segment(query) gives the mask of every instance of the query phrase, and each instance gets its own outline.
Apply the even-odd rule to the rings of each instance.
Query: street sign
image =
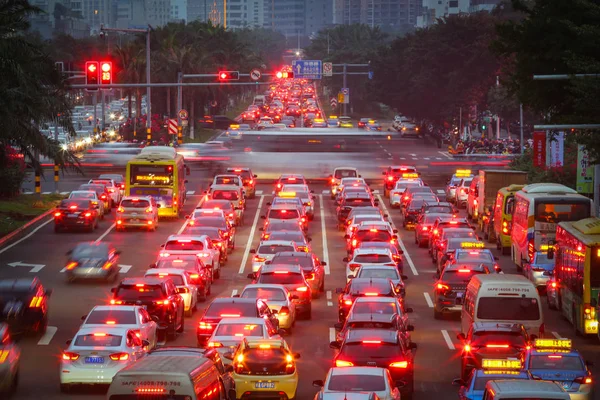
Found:
[[[373,79],[373,71],[369,71],[368,74],[368,79],[371,80]]]
[[[178,124],[177,123],[177,119],[169,119],[168,122],[168,133],[172,135],[178,134],[177,133],[177,128]]]
[[[323,76],[325,76],[329,77],[333,75],[333,63],[329,62],[324,62],[323,65]]]
[[[184,120],[188,119],[188,114],[187,110],[183,109],[181,110],[180,110],[178,114],[180,119]]]
[[[334,97],[333,96],[330,100],[330,104],[332,108],[333,108],[337,107],[338,103],[337,104],[337,99]]]
[[[260,79],[261,75],[260,71],[257,69],[253,69],[250,73],[250,77],[253,81],[257,81]]]
[[[344,97],[345,97],[343,93],[341,92],[338,93],[338,97],[337,99],[338,103],[343,104],[344,102]]]
[[[294,78],[307,79],[321,79],[322,75],[322,60],[294,60],[292,63],[292,69],[294,73]]]
[[[342,93],[347,96],[348,94],[349,96],[349,88],[342,88],[341,90],[341,94]]]

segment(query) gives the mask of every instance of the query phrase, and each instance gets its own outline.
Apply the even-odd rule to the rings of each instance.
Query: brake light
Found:
[[[76,353],[70,352],[64,352],[62,356],[62,359],[68,361],[74,361],[78,359],[79,359],[80,355]]]
[[[92,213],[90,212],[88,212],[83,215],[86,217],[91,217]]]
[[[282,186],[279,182],[277,185],[277,189],[278,187],[280,189]]]
[[[331,180],[332,185],[333,184],[335,183],[335,179],[333,177]]]
[[[29,307],[30,308],[38,308],[40,307],[43,300],[43,296],[34,296],[30,302]]]
[[[251,179],[252,180],[249,180],[248,184],[251,185],[255,184],[253,183],[255,182]]]
[[[438,292],[443,293],[449,291],[450,291],[450,287],[448,285],[441,283],[437,283],[436,288]]]
[[[173,204],[175,205],[179,204],[177,202],[177,197],[175,196],[173,196]]]
[[[552,283],[551,281],[551,286],[552,288],[556,288],[557,286],[557,284],[554,280]]]
[[[94,333],[93,336],[96,337],[105,337],[108,335],[105,333]]]
[[[195,255],[199,258],[207,257],[210,255],[207,253],[198,253]]]
[[[127,361],[129,358],[129,354],[127,353],[115,353],[110,355],[110,359],[114,361]]]
[[[463,348],[464,352],[470,352],[471,350],[471,346],[469,344],[465,344]]]
[[[102,196],[101,194],[101,199],[105,200],[107,197],[104,193]]]
[[[351,362],[343,360],[336,360],[335,363],[336,367],[350,367],[355,365]]]
[[[63,214],[61,212],[57,212],[53,215],[56,217],[59,217]]]
[[[365,296],[377,296],[380,294],[376,292],[367,292],[366,291]]]
[[[308,291],[308,287],[304,286],[303,286],[296,288],[296,291],[302,292],[306,292]]]
[[[349,264],[349,266],[350,270],[354,271],[355,269],[360,267],[361,264],[353,263]]]
[[[344,300],[344,304],[347,305],[352,305],[353,301],[351,300]]]
[[[358,243],[357,239],[353,239],[352,242],[352,247],[357,247]]]
[[[163,300],[160,300],[155,302],[155,304],[160,305],[167,305],[171,302],[167,299]]]
[[[114,189],[110,188],[107,190],[111,193],[114,193],[116,191]]]
[[[266,258],[262,257],[259,257],[257,254],[254,258],[255,261],[258,262],[263,262],[267,259]]]
[[[432,233],[435,235],[437,235],[439,233],[438,229],[434,229]]]
[[[393,181],[394,177],[392,176],[388,176],[388,181]]]
[[[124,212],[125,211],[123,207],[121,206],[119,206],[117,210],[119,212]]]
[[[408,361],[401,361],[399,362],[394,362],[390,364],[389,363],[389,367],[394,368],[407,368],[408,366]]]
[[[428,231],[429,228],[427,226],[423,226],[422,229],[422,231]]]
[[[108,320],[104,323],[108,325],[112,325],[116,324],[116,321],[115,320]]]
[[[283,306],[279,311],[278,315],[286,316],[289,315],[290,311],[288,307],[287,306]]]
[[[158,254],[160,255],[158,256],[163,257],[169,257],[170,255],[170,253],[167,253],[163,252]]]
[[[71,205],[73,206],[68,207],[73,210],[73,209],[77,209],[77,206],[75,205]]]
[[[586,384],[590,384],[592,383],[592,379],[591,377],[587,377],[584,379],[584,383]]]
[[[150,213],[154,210],[153,209],[152,207],[148,207],[145,211],[146,213]]]
[[[200,323],[199,321],[199,329],[204,330],[210,330],[212,329],[212,325],[210,323],[206,323],[201,321]]]
[[[383,343],[379,340],[363,340],[362,343],[365,344],[380,344]]]
[[[118,225],[122,225],[122,220],[117,220],[116,224]]]
[[[208,347],[213,348],[222,348],[223,346],[223,344],[219,342],[212,342],[212,341],[208,343]]]
[[[112,299],[110,301],[111,306],[112,305],[122,305],[123,303],[123,301]]]
[[[77,262],[73,262],[69,263],[66,267],[67,270],[71,270],[75,268],[78,264]]]
[[[487,344],[486,347],[489,348],[509,348],[509,345],[507,344]]]
[[[166,391],[166,389],[162,388],[136,388],[136,393],[154,394],[158,394],[165,393]]]
[[[548,358],[553,359],[560,359],[563,357],[560,355],[549,355]]]
[[[472,272],[468,269],[459,269],[458,272],[461,273],[467,273]]]
[[[238,318],[242,315],[238,314],[233,314],[223,313],[225,314],[220,314],[220,317],[225,318]]]

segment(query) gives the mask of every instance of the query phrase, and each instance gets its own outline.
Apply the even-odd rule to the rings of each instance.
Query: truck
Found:
[[[494,229],[493,218],[494,214],[493,210],[498,191],[502,188],[515,184],[527,184],[527,173],[523,171],[501,170],[479,170],[479,182],[477,204],[477,223],[484,236],[490,243],[494,243],[496,240]]]

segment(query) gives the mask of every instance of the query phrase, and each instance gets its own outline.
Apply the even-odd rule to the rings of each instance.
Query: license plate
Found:
[[[70,214],[69,213],[68,218],[77,218],[80,216],[77,214]]]
[[[137,222],[135,223],[139,222],[139,219],[132,219],[129,221],[133,222]]]
[[[255,388],[258,389],[274,389],[275,387],[275,383],[273,382],[255,382]]]
[[[100,364],[104,363],[104,357],[86,357],[85,359],[85,363],[92,364]]]

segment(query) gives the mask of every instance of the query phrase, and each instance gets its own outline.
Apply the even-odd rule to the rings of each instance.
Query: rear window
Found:
[[[236,373],[244,375],[286,375],[286,367],[287,363],[286,358],[286,354],[282,348],[270,348],[266,349],[252,348],[243,352],[243,368],[237,368]]]
[[[377,392],[386,390],[386,385],[384,375],[331,375],[329,381],[327,390],[341,392],[347,391],[354,392]]]
[[[273,265],[300,265],[304,269],[312,269],[313,266],[311,258],[307,257],[285,256],[275,256],[270,263]]]
[[[72,199],[70,200],[62,200],[59,207],[62,208],[69,208],[73,206],[77,208],[87,208],[89,205],[89,200],[76,200]]]
[[[539,303],[536,298],[500,297],[481,297],[477,306],[477,318],[482,319],[500,321],[498,320],[521,321],[536,321],[540,319],[540,308]]]
[[[272,233],[270,233],[269,240],[287,240],[292,241],[298,243],[305,243],[305,237],[303,233],[299,231],[295,232],[288,232],[276,231]]]
[[[199,216],[194,216],[194,222],[192,226],[203,226],[210,227],[221,228],[225,230],[227,229],[227,223],[224,217],[214,217],[198,215]]]
[[[192,267],[196,267],[198,264],[198,260],[174,259],[162,259],[157,262],[157,268],[171,268],[188,269]]]
[[[268,218],[271,219],[295,219],[299,218],[299,214],[298,210],[294,209],[285,209],[281,210],[277,209],[271,209],[269,212]]]
[[[235,324],[230,323],[226,324],[220,324],[217,329],[215,333],[216,336],[226,336],[249,337],[263,337],[263,328],[261,325],[253,324]]]
[[[142,286],[134,285],[120,285],[115,296],[119,299],[127,301],[132,300],[139,300],[161,298],[163,297],[163,293],[162,289],[160,285],[154,285],[138,284]]]
[[[235,200],[239,200],[239,195],[238,191],[232,190],[215,190],[212,194],[212,198],[215,199],[234,201]]]
[[[442,237],[446,239],[455,238],[468,238],[475,237],[475,233],[472,229],[466,230],[458,230],[453,228],[449,228],[444,231]],[[460,223],[456,225],[450,225],[442,222],[439,226],[448,228],[449,227],[454,226],[462,228],[468,227],[466,223]]]
[[[360,241],[389,241],[392,239],[391,235],[388,231],[380,230],[376,230],[375,232],[368,230],[361,230],[356,233],[356,238]]]
[[[84,324],[115,324],[119,325],[124,324],[133,325],[137,325],[136,311],[131,310],[95,310],[90,313]]]
[[[83,346],[104,347],[116,347],[120,346],[122,340],[122,336],[118,335],[114,335],[101,333],[95,333],[97,334],[78,335],[74,341],[73,346],[78,346],[85,347]]]
[[[558,356],[554,354],[549,355],[531,355],[529,366],[530,369],[536,369],[560,371],[561,370],[580,371],[584,371],[584,365],[579,357],[571,356]]]
[[[235,303],[235,300],[231,302],[213,302],[209,307],[206,312],[205,316],[210,318],[235,317],[257,317],[257,307],[255,303],[239,303],[241,302]]]
[[[185,285],[184,279],[181,275],[161,274],[148,274],[150,275],[145,275],[155,278],[170,278],[176,286],[181,286]]]
[[[392,261],[389,255],[385,254],[359,254],[361,255],[356,255],[353,259],[353,261],[361,263],[387,263],[392,262]]]
[[[400,278],[398,271],[394,268],[370,268],[366,269],[362,267],[359,272],[358,277],[363,278],[382,278],[394,280],[399,280]]]
[[[293,273],[287,273],[287,270],[286,273],[261,273],[259,277],[259,283],[266,284],[279,284],[283,285],[294,284],[304,284],[303,274]]]
[[[407,208],[412,211],[419,210],[420,210],[425,202],[425,199],[419,198],[417,198],[418,194],[415,194],[415,196],[411,202],[409,204]]]
[[[205,201],[202,206],[202,209],[221,209],[225,211],[230,210],[232,207],[231,203],[227,201],[228,202],[222,201],[214,201],[208,200],[210,201]]]
[[[451,207],[447,206],[431,206],[426,209],[426,213],[446,213],[450,214],[454,211],[453,210]]]
[[[92,193],[79,192],[71,193],[69,197],[69,199],[75,199],[79,198],[88,199],[94,199],[97,197],[94,191],[91,191]]]
[[[365,344],[358,342],[345,343],[340,352],[340,356],[345,356],[351,358],[364,358],[367,353],[369,358],[386,359],[401,356],[401,348],[398,344],[382,342],[383,343]]]
[[[356,171],[354,170],[336,170],[334,176],[337,179],[357,177],[358,175]]]
[[[526,347],[526,342],[525,337],[520,332],[504,332],[482,331],[475,331],[471,340],[471,342],[476,344],[481,343],[507,343],[514,346],[519,347]]]
[[[345,201],[345,205],[350,206],[370,205],[372,205],[372,203],[370,199],[352,198],[347,198]]]
[[[201,241],[191,240],[176,240],[172,241],[168,241],[164,248],[165,250],[186,251],[192,251],[203,250],[204,246]]]
[[[438,217],[439,216],[432,215],[428,215],[426,214],[423,221],[426,224],[433,224],[436,220]]]
[[[440,280],[447,283],[468,283],[474,275],[485,274],[485,272],[481,271],[468,270],[468,273],[465,269],[465,272],[454,270],[445,270],[442,275]]]
[[[108,249],[106,245],[86,244],[81,244],[76,246],[71,255],[73,259],[94,258],[106,258],[108,255]]]
[[[466,252],[461,250],[456,256],[457,262],[481,263],[488,263],[494,261],[493,257],[494,256],[487,252],[473,251]]]
[[[262,254],[275,254],[279,252],[294,251],[294,247],[287,245],[261,245],[258,250],[257,253]]]
[[[272,288],[249,288],[244,290],[241,296],[243,298],[261,299],[266,301],[270,300],[275,301],[286,301],[286,296],[284,291],[280,289]]]
[[[484,391],[486,385],[489,380],[507,379],[503,377],[483,376],[484,377],[479,377],[475,379],[475,384],[474,382],[473,390]],[[529,379],[525,376],[519,375],[510,376],[510,379]],[[515,399],[514,398],[511,400],[543,400],[541,399],[531,398],[527,398]]]
[[[239,178],[235,177],[217,177],[216,176],[214,184],[238,184],[239,180]]]
[[[367,221],[383,221],[383,219],[381,215],[375,214],[367,214],[363,215],[359,215],[355,217],[353,223],[356,224]]]
[[[150,206],[150,202],[147,200],[126,199],[125,199],[124,198],[121,202],[121,207],[128,208],[146,208]]]
[[[396,326],[393,323],[389,322],[362,321],[361,321],[354,322],[348,322],[347,328],[354,329],[385,329],[396,330]]]
[[[383,302],[379,301],[377,302],[359,302],[355,303],[352,312],[356,314],[375,314],[390,315],[398,313],[395,301]]]

